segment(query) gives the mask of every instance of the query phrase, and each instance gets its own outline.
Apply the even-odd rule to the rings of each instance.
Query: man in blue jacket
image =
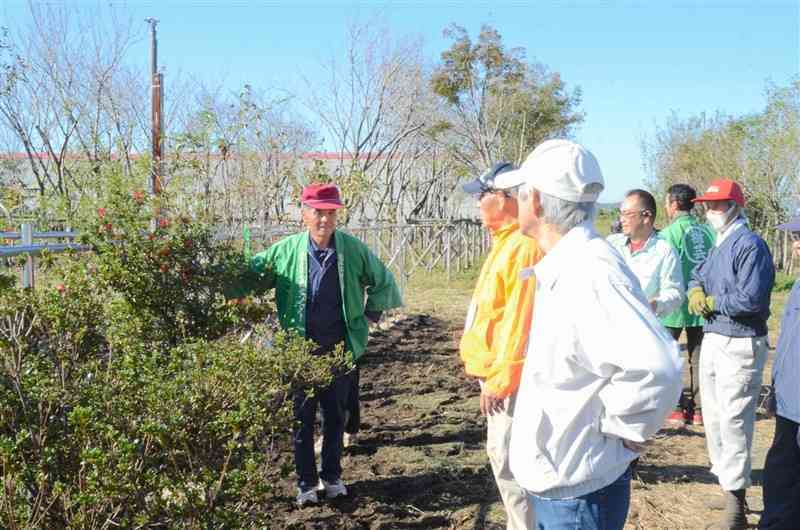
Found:
[[[772,376],[775,394],[776,418],[774,439],[766,457],[763,488],[764,511],[758,527],[762,530],[795,530],[800,524],[800,392],[797,385],[800,380],[800,281],[796,281],[786,305],[782,321]],[[794,241],[793,248],[795,255],[800,256],[800,214],[787,223],[778,227],[791,233]]]
[[[707,257],[693,272],[688,291],[689,312],[706,317],[700,364],[700,390],[703,402],[707,444],[712,472],[716,475],[724,493],[724,511],[720,520],[706,528],[718,530],[735,530],[747,528],[745,492],[751,483],[751,449],[757,401],[762,381],[762,373],[767,356],[767,322],[775,272],[771,254],[764,240],[749,229],[743,214],[744,196],[739,185],[732,180],[723,179],[712,182],[705,194],[694,201],[707,203],[707,221],[717,234],[715,246]]]

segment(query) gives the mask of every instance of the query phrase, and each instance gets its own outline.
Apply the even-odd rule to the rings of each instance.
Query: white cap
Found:
[[[525,183],[548,195],[572,202],[595,202],[604,188],[604,181],[600,167],[594,155],[582,146],[569,140],[558,139],[544,141],[530,153],[519,169],[502,173],[495,178],[494,187],[498,189],[510,189]]]

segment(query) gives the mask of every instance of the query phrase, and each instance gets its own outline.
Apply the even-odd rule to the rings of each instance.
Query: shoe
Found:
[[[357,445],[358,441],[357,434],[353,433],[349,433],[345,432],[343,435],[343,447],[346,448]]]
[[[296,503],[298,507],[302,507],[308,504],[317,504],[319,500],[316,489],[312,489],[305,491],[303,491],[298,488],[298,494],[296,498]]]
[[[724,491],[724,510],[717,521],[707,526],[705,530],[744,530],[748,528],[748,523],[746,518],[747,508],[745,489],[731,491]]]
[[[692,425],[697,426],[704,426],[702,413],[699,411],[695,411],[692,417]]]
[[[314,452],[316,456],[320,456],[321,454],[323,443],[323,439],[324,438],[320,437],[315,440],[314,448]]]
[[[339,479],[333,482],[328,482],[324,480],[321,480],[325,493],[327,499],[330,499],[341,496],[347,496],[347,490],[344,484],[341,479]]]
[[[686,423],[686,418],[684,412],[679,410],[675,410],[668,417],[665,422],[667,427],[679,429],[685,427]]]

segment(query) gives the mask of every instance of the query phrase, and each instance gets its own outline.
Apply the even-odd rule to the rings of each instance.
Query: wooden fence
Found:
[[[400,287],[403,292],[412,275],[435,270],[445,271],[448,281],[453,274],[474,267],[488,250],[490,243],[488,234],[479,223],[472,221],[432,222],[415,224],[344,228],[350,233],[364,241],[371,249],[395,274]],[[22,244],[0,246],[0,258],[26,255],[21,275],[22,287],[34,287],[35,256],[45,251],[56,254],[69,249],[84,251],[90,248],[71,242],[79,235],[74,232],[33,232],[31,224],[23,224],[19,232],[0,232],[0,239],[16,241]],[[272,226],[265,228],[256,228],[249,230],[249,239],[259,247],[263,248],[284,237],[300,230],[299,226]],[[242,240],[243,233],[237,228],[229,230],[221,229],[216,236],[221,239]],[[38,240],[45,240],[41,243],[34,243]],[[61,241],[55,244],[52,240]]]
[[[394,224],[378,225],[366,227],[345,227],[343,230],[361,239],[387,266],[395,275],[401,290],[404,290],[412,275],[440,270],[444,272],[449,282],[453,274],[469,269],[477,265],[488,251],[491,241],[488,233],[479,222],[467,221],[430,222],[398,225]],[[281,238],[297,232],[300,227],[272,226],[261,228],[253,228],[249,230],[249,239],[259,248],[264,248]],[[231,231],[222,231],[220,238],[237,238]]]

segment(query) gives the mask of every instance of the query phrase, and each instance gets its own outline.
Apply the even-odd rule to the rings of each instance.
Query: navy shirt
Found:
[[[716,247],[712,249],[706,260],[694,269],[688,289],[701,286],[707,295],[713,296],[715,300],[715,307],[711,316],[706,319],[704,331],[718,334],[729,337],[758,337],[767,335],[767,320],[769,316],[770,297],[775,277],[775,270],[770,252],[763,239],[746,227],[742,226],[730,234]]]
[[[309,237],[308,256],[308,272],[306,314],[306,334],[307,338],[314,341],[323,349],[329,349],[336,344],[345,340],[346,332],[346,326],[342,312],[342,298],[338,270],[338,262],[334,239],[332,236],[329,248],[319,248],[313,240]]]
[[[795,284],[787,301],[782,321],[773,370],[773,383],[775,388],[777,403],[777,414],[796,423],[800,423],[800,387],[798,383],[800,379],[800,280],[796,280]]]

